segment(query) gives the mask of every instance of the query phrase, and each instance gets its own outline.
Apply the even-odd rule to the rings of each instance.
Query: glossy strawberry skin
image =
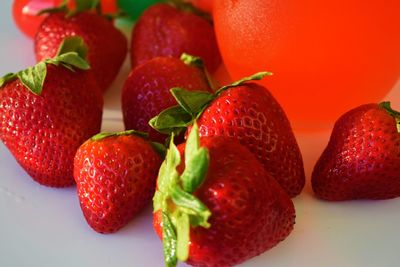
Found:
[[[210,22],[192,13],[181,11],[167,4],[155,4],[146,10],[139,19],[132,33],[131,58],[132,68],[137,66],[154,57],[161,56],[167,56],[180,57],[182,53],[186,53],[200,57],[204,60],[206,66],[210,72],[214,72],[221,63],[221,58],[217,44],[214,29]]]
[[[232,137],[238,140],[243,145],[247,147],[259,160],[264,167],[278,182],[289,195],[293,197],[299,194],[303,188],[305,183],[305,177],[302,156],[289,122],[283,110],[279,104],[269,92],[263,87],[256,84],[250,83],[238,87],[226,90],[208,106],[198,120],[200,136],[223,136]]]
[[[77,185],[77,190],[80,202],[81,208],[88,224],[96,231],[100,233],[111,233],[116,231],[125,225],[146,205],[150,202],[155,190],[156,179],[158,170],[161,164],[161,158],[155,151],[149,142],[140,137],[132,135],[125,135],[127,136],[108,137],[98,141],[89,140],[80,147],[76,155],[74,165],[74,175]]]
[[[118,73],[127,53],[127,41],[124,35],[113,26],[112,22],[101,16],[93,13],[83,12],[66,19],[65,13],[57,13],[49,15],[42,23],[35,37],[35,52],[37,61],[47,58],[51,58],[55,56],[58,50],[59,45],[61,44],[65,37],[78,35],[82,37],[89,47],[88,56],[88,60],[91,66],[92,72],[98,83],[100,88],[104,91],[109,88]]]
[[[343,115],[336,123],[332,132],[328,145],[315,165],[312,176],[312,186],[315,193],[319,198],[332,201],[338,201],[356,199],[387,199],[400,196],[400,135],[397,131],[395,119],[384,109],[377,104],[366,104],[352,110]]]
[[[122,106],[125,129],[133,129],[150,133],[150,139],[158,142],[163,143],[167,135],[160,134],[151,128],[148,123],[151,118],[157,115],[163,110],[177,104],[169,90],[174,87],[181,87],[190,90],[212,91],[211,90],[205,76],[200,69],[192,66],[188,66],[179,59],[171,57],[161,57],[152,59],[131,71],[130,75],[125,82],[122,93]]]
[[[207,176],[201,187],[193,193],[211,210],[212,214],[209,220],[211,227],[207,229],[201,227],[191,228],[190,237],[190,248],[188,264],[195,266],[233,266],[260,254],[273,247],[286,238],[292,232],[295,219],[295,210],[291,200],[274,179],[262,166],[251,152],[235,140],[224,137],[203,137],[200,144],[209,149],[210,163]],[[153,217],[155,230],[160,236],[162,225],[160,221],[160,213],[156,212]],[[178,147],[183,157],[184,144]]]
[[[56,187],[66,187],[74,184],[73,173],[73,159],[76,151],[84,141],[99,131],[101,126],[103,101],[100,90],[89,73],[77,70],[73,72],[62,67],[56,67],[52,65],[47,65],[47,74],[41,96],[31,93],[18,79],[10,82],[0,89],[0,138],[14,156],[17,161],[35,181],[47,186]]]

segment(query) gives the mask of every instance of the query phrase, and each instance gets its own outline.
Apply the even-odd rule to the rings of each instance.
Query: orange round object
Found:
[[[295,129],[302,130],[327,129],[344,112],[360,104],[381,101],[400,78],[400,0],[378,1],[350,0],[323,1],[317,0],[289,1],[259,0],[219,0],[214,3],[214,20],[218,41],[225,64],[233,80],[263,70],[274,72],[273,76],[265,78],[261,83],[268,87],[284,108]]]

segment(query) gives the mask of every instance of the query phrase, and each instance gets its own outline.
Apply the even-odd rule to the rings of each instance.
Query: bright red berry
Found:
[[[80,63],[73,65],[56,58],[52,59],[52,63],[40,63],[34,67],[16,74],[8,75],[1,79],[0,96],[0,139],[6,145],[17,161],[35,181],[47,186],[58,187],[70,186],[74,183],[73,174],[73,158],[79,146],[87,139],[100,131],[102,116],[103,100],[100,90],[89,72],[78,69],[89,67],[81,64],[83,60],[69,53],[63,55],[69,55],[69,62]],[[64,67],[64,65],[75,69],[73,71]],[[57,66],[53,65],[56,61],[62,65]]]
[[[161,157],[155,150],[150,142],[139,136],[136,136],[133,131],[111,134],[100,134],[87,141],[81,146],[76,154],[74,164],[74,177],[77,184],[77,190],[80,203],[84,216],[89,225],[96,231],[100,233],[111,233],[116,231],[125,225],[146,205],[150,202],[155,190],[156,180],[158,170],[161,164]]]
[[[180,10],[167,4],[155,4],[146,10],[139,19],[132,33],[131,56],[132,68],[141,64],[154,57],[161,56],[169,56],[180,57],[182,53],[187,53],[202,58],[206,66],[210,72],[214,72],[221,63],[221,58],[219,52],[213,27],[211,23],[205,19],[190,12]]]
[[[91,70],[100,88],[104,91],[109,88],[118,73],[127,53],[127,41],[125,37],[119,30],[114,27],[112,21],[96,13],[84,11],[68,18],[64,12],[51,14],[43,21],[35,37],[35,50],[37,61],[47,58],[51,58],[55,55],[60,44],[65,37],[78,35],[82,37],[87,44],[89,48],[88,60],[91,65]]]
[[[245,83],[254,79],[261,79],[266,73],[260,73],[230,85],[220,88],[216,93],[206,96],[200,95],[196,92],[189,92],[182,89],[173,89],[174,96],[182,105],[180,110],[164,111],[158,116],[151,120],[152,127],[161,131],[173,131],[178,127],[187,127],[195,117],[199,126],[200,136],[224,136],[236,139],[253,153],[264,167],[278,182],[292,198],[301,193],[305,183],[305,177],[302,156],[290,124],[281,106],[266,88],[254,83]],[[174,121],[169,120],[169,116],[175,116]]]
[[[314,168],[312,175],[312,186],[315,193],[319,198],[335,201],[357,199],[386,199],[400,196],[400,137],[399,128],[400,114],[390,108],[390,103],[384,102],[380,104],[368,104],[360,106],[346,113],[338,119],[334,127],[328,144]]]
[[[186,144],[180,145],[179,150],[182,157],[181,163],[176,148],[170,147],[166,159],[161,168],[158,180],[158,189],[154,198],[154,223],[156,232],[160,234],[163,240],[165,257],[168,266],[174,266],[177,258],[194,266],[233,266],[262,253],[273,247],[286,238],[293,229],[295,214],[293,203],[271,175],[267,172],[251,152],[234,139],[225,137],[204,137],[197,141],[193,141],[193,133],[197,134],[197,129],[193,129]],[[185,165],[182,170],[173,168],[178,164]],[[179,175],[175,176],[174,171],[179,171]]]
[[[124,85],[122,93],[122,106],[125,129],[133,129],[150,133],[150,139],[163,143],[167,135],[158,133],[150,127],[148,123],[150,119],[165,109],[177,105],[175,100],[170,93],[170,89],[174,87],[182,87],[192,91],[211,91],[210,87],[204,74],[199,68],[186,64],[179,59],[171,57],[160,57],[152,59],[132,70]]]

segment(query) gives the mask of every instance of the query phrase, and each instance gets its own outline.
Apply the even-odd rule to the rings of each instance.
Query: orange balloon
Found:
[[[218,42],[226,67],[234,80],[262,70],[272,71],[274,75],[266,78],[262,81],[279,101],[285,110],[295,129],[301,130],[327,129],[344,112],[360,104],[381,101],[400,78],[400,0],[375,1],[355,0],[330,0],[326,1],[314,0],[292,1],[260,0],[219,0],[214,3],[214,20]]]

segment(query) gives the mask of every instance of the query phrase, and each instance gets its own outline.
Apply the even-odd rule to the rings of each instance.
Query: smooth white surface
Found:
[[[88,227],[82,215],[74,188],[64,189],[53,189],[38,185],[19,166],[5,147],[0,142],[0,266],[5,267],[86,267],[163,266],[162,246],[151,227],[151,210],[150,206],[118,233],[107,235],[97,234]],[[329,136],[328,132],[309,134],[297,133],[298,140],[303,153],[307,177],[307,186],[301,195],[294,199],[297,212],[296,224],[293,233],[283,242],[271,250],[247,262],[240,266],[269,267],[400,267],[400,230],[400,199],[380,201],[357,201],[337,203],[331,203],[320,201],[314,198],[309,186],[310,173],[314,164],[327,142]],[[0,75],[34,64],[33,50],[31,40],[23,36],[13,24],[10,13],[11,1],[0,1]],[[122,83],[129,70],[127,64],[111,90],[105,95],[106,105],[103,129],[109,131],[121,130],[122,126],[119,105],[119,94]],[[400,85],[388,95],[388,99],[393,101],[394,107],[399,108]]]

